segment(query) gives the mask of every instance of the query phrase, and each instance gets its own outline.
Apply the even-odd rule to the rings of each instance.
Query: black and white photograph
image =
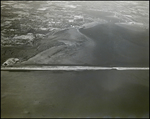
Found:
[[[17,1],[3,0],[1,3],[1,118],[149,118],[149,1],[51,1],[47,0],[43,1]]]

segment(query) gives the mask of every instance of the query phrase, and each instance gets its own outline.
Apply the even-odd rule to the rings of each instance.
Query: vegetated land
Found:
[[[93,47],[95,47],[94,43],[104,43],[103,40],[108,38],[99,36],[105,31],[106,36],[111,35],[109,26],[119,26],[124,29],[128,29],[135,32],[136,36],[140,31],[140,38],[137,42],[149,42],[147,32],[149,29],[148,6],[147,2],[118,2],[95,2],[64,2],[38,1],[34,2],[30,1],[2,1],[1,8],[1,64],[9,58],[15,57],[20,59],[23,62],[29,63],[28,60],[30,61],[39,55],[46,52],[46,51],[50,51],[50,54],[46,54],[45,56],[50,57],[44,61],[39,63],[57,64],[89,64],[95,62],[95,58],[98,60],[97,64],[111,64],[110,61],[101,62],[106,59],[101,55],[94,55],[97,56],[101,56],[100,60],[93,57]],[[98,24],[106,24],[102,28],[100,33],[98,31],[99,37],[102,40],[99,42],[95,42],[93,35],[91,37],[89,32],[91,28],[97,29],[93,25]],[[144,58],[147,57],[147,45],[146,49],[142,49],[140,53],[135,53],[137,46],[129,55],[129,56],[137,54],[135,58],[144,52],[145,52]],[[126,34],[129,32],[126,32],[125,40],[130,41],[134,35]],[[116,42],[120,45],[123,44],[118,41],[109,41],[111,42],[105,44],[105,48],[100,50],[108,49],[108,52],[110,48],[106,48],[109,43],[112,42]],[[126,53],[121,59],[128,56],[124,49],[122,49],[119,54]],[[119,33],[117,34],[117,30],[113,30],[115,31],[111,32],[122,39]],[[147,35],[144,37],[141,36],[142,32]],[[40,59],[37,61],[33,61],[38,64]],[[141,59],[141,61],[147,61],[147,59],[145,60]],[[129,45],[130,49],[133,45]],[[57,52],[51,53],[53,50]],[[139,63],[140,58],[136,63]],[[82,30],[83,27],[86,30]],[[128,45],[125,47],[128,49]],[[121,45],[120,48],[124,48]],[[80,27],[82,29],[79,31]],[[146,41],[141,41],[143,39]],[[60,51],[60,46],[62,48]],[[104,52],[103,54],[108,54]],[[110,39],[114,40],[113,38]],[[117,56],[120,57],[120,55]],[[64,58],[61,57],[64,56]],[[130,58],[127,59],[130,60]]]

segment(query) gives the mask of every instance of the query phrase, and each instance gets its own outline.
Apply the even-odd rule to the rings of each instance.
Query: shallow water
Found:
[[[42,71],[20,72],[15,72],[1,71],[1,117],[56,117],[131,117],[148,117],[149,111],[149,71],[119,71],[111,70],[109,71],[66,71]]]

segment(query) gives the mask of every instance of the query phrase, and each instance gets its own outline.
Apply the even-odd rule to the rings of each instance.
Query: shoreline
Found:
[[[37,70],[42,70],[40,71],[45,70],[45,71],[48,70],[50,71],[51,69],[52,71],[55,70],[62,71],[60,70],[67,71],[75,71],[92,70],[96,71],[97,70],[149,70],[149,67],[101,67],[95,66],[97,67],[87,66],[40,66],[42,67],[36,66],[31,66],[33,67],[29,66],[24,66],[26,67],[1,67],[1,71],[16,70],[32,70],[30,71],[34,70],[32,71]]]

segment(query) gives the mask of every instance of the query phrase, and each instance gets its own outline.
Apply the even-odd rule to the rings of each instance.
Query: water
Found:
[[[47,117],[109,117],[129,117],[134,115],[136,117],[142,117],[146,115],[148,118],[149,110],[149,71],[124,71],[111,70],[107,71],[46,71],[15,72],[1,71],[1,75],[1,110],[2,117],[42,117],[40,118]]]

